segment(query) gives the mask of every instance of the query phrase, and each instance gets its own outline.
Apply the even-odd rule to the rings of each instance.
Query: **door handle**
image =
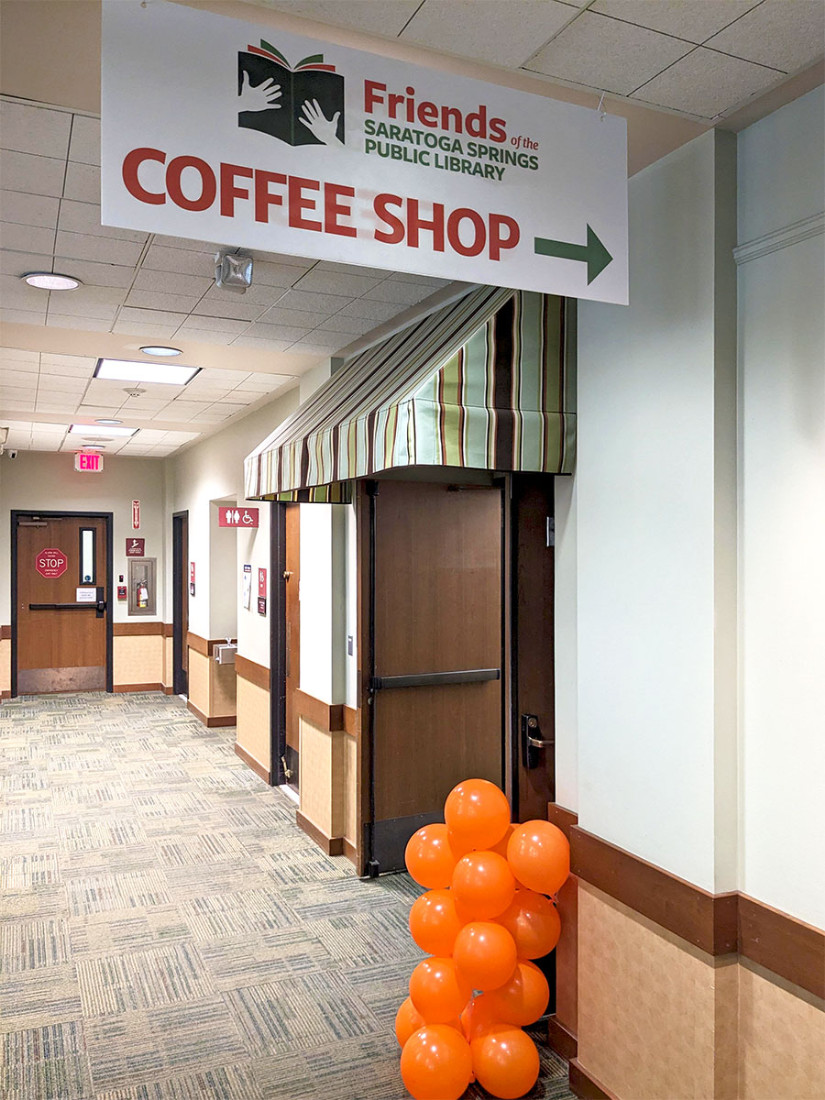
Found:
[[[542,738],[538,716],[530,714],[521,714],[521,736],[522,764],[526,769],[531,770],[539,766],[541,750],[555,746],[555,740]]]

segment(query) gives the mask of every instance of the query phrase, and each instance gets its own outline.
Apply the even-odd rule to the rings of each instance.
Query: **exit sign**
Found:
[[[76,471],[83,472],[101,472],[103,468],[103,456],[96,452],[80,452],[75,454],[75,460],[74,467]]]

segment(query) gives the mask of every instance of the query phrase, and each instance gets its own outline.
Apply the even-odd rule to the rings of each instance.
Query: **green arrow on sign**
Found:
[[[582,245],[536,237],[534,241],[534,250],[537,254],[587,262],[587,280],[588,286],[609,264],[613,258],[588,223],[587,228],[587,243]]]

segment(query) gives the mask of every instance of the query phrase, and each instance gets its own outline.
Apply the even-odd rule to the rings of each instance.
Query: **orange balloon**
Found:
[[[411,976],[409,986],[410,997],[414,1006],[427,1023],[451,1024],[458,1018],[472,995],[472,987],[459,971],[453,959],[441,957],[432,957],[424,960],[416,966]]]
[[[541,970],[532,962],[525,960],[519,960],[515,972],[509,981],[497,989],[484,995],[489,999],[489,1010],[502,1022],[520,1027],[529,1025],[537,1021],[545,1011],[549,1000],[549,988],[547,980]]]
[[[516,893],[513,902],[497,919],[514,938],[519,958],[530,959],[543,957],[555,948],[560,937],[561,927],[560,918],[556,907],[546,897],[531,890],[519,889]]]
[[[463,1031],[469,1042],[488,1031],[492,1027],[502,1022],[494,1013],[491,1005],[489,996],[483,994],[473,997],[460,1017],[460,1023]]]
[[[488,851],[473,851],[462,857],[456,864],[452,879],[452,890],[459,917],[471,920],[484,920],[499,916],[511,903],[515,893],[515,880],[507,861],[498,854]]]
[[[485,1034],[473,1040],[471,1047],[473,1072],[484,1089],[502,1100],[515,1100],[529,1092],[537,1081],[540,1067],[538,1051],[532,1039],[522,1029],[497,1024]]]
[[[446,825],[461,848],[486,849],[500,841],[510,823],[510,808],[506,797],[496,785],[484,779],[468,779],[457,785],[449,794],[445,802],[444,813]]]
[[[456,937],[462,926],[450,891],[445,889],[431,890],[417,898],[411,908],[409,916],[409,927],[415,943],[426,953],[439,956],[448,956],[452,954]]]
[[[570,874],[570,850],[568,841],[560,829],[548,821],[534,820],[517,826],[508,844],[507,858],[514,875],[522,885],[541,894],[555,895]]]
[[[448,887],[456,864],[456,857],[449,845],[446,825],[437,823],[422,827],[410,838],[405,851],[405,862],[410,875],[421,885],[429,889],[438,889]]]
[[[427,1023],[414,1006],[409,996],[399,1007],[395,1020],[395,1033],[399,1044],[403,1048],[410,1036]]]
[[[404,1085],[416,1100],[459,1100],[472,1080],[472,1057],[469,1044],[462,1034],[450,1026],[436,1024],[423,1026],[409,1038],[402,1051],[400,1068]]]
[[[470,983],[475,990],[493,990],[507,982],[513,975],[518,959],[515,943],[510,933],[498,923],[478,921],[467,924],[461,929],[456,938],[453,953],[453,958],[460,972]]]

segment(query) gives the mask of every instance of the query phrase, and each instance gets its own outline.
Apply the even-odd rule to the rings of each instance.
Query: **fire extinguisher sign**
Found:
[[[132,500],[132,528],[136,530],[140,529],[140,500]]]

